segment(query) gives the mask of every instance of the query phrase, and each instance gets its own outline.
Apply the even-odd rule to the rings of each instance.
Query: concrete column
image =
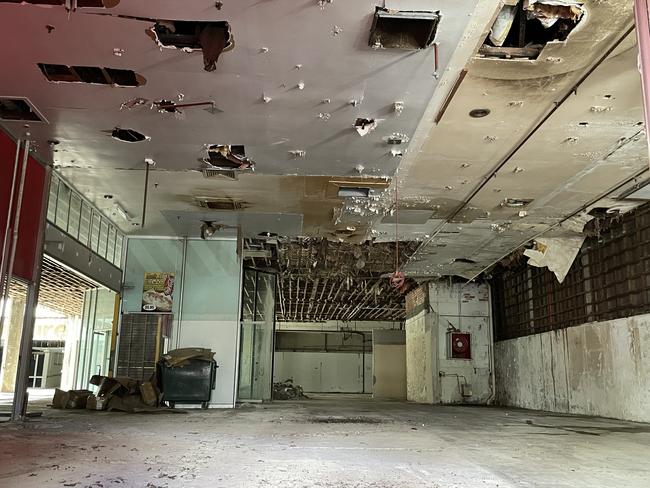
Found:
[[[25,305],[24,299],[12,299],[10,315],[5,323],[5,327],[7,327],[6,339],[0,371],[0,392],[9,393],[14,392],[18,363]]]

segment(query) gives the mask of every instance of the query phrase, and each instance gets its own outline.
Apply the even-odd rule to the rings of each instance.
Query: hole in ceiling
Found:
[[[137,131],[130,129],[122,129],[117,127],[113,129],[111,135],[112,137],[123,142],[134,143],[141,142],[148,139],[145,135]]]
[[[502,202],[501,206],[514,208],[523,207],[529,204],[534,200],[532,199],[523,199],[511,198],[507,198]]]
[[[491,113],[490,109],[474,109],[469,112],[470,117],[476,118],[480,118],[485,117]]]
[[[0,98],[0,120],[11,121],[25,121],[44,122],[43,118],[39,115],[28,100],[19,98]]]
[[[48,81],[52,82],[81,83],[109,85],[125,87],[137,87],[145,84],[146,80],[140,75],[131,70],[85,66],[70,66],[64,65],[39,63],[38,66]]]
[[[370,188],[366,187],[340,187],[338,190],[338,196],[342,198],[353,198],[351,197],[367,198],[370,193]]]
[[[369,40],[369,46],[376,48],[392,48],[413,50],[427,48],[433,44],[440,18],[438,12],[416,11],[395,11],[380,7],[376,7],[374,18]]]
[[[585,127],[589,125],[589,123],[587,122],[582,121],[584,122],[579,122],[578,125],[581,126]]]
[[[378,125],[376,119],[361,118],[357,118],[355,122],[354,126],[357,131],[362,137],[375,129]]]
[[[582,4],[565,2],[561,4],[556,1],[526,1],[521,1],[516,5],[504,5],[497,17],[483,45],[479,50],[479,54],[485,57],[498,58],[512,58],[537,59],[542,50],[547,43],[553,41],[565,41],[571,32],[580,22],[584,16],[585,11]]]
[[[476,264],[476,261],[472,260],[473,259],[461,258],[456,258],[452,261],[455,263],[463,263],[472,264]]]
[[[210,165],[211,169],[244,170],[254,170],[255,163],[245,156],[245,147],[242,145],[225,145],[216,144],[207,146],[207,157],[203,161]]]
[[[180,112],[177,106],[176,103],[170,100],[163,99],[158,101],[154,101],[153,104],[159,112],[175,113]]]
[[[224,21],[210,22],[163,20],[158,20],[150,30],[155,41],[162,47],[180,49],[186,51],[202,50],[204,59],[204,70],[209,71],[214,71],[219,58],[222,52],[230,50],[234,47],[234,42],[232,37],[229,23]]]

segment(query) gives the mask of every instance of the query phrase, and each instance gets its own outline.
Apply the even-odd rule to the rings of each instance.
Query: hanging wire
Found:
[[[399,271],[399,214],[398,191],[398,186],[397,175],[395,178],[395,235],[396,241],[395,264],[395,272]]]

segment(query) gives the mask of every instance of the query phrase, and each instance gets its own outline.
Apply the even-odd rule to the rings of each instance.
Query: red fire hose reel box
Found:
[[[471,359],[471,334],[462,332],[451,332],[449,335],[449,345],[450,357],[453,359]]]

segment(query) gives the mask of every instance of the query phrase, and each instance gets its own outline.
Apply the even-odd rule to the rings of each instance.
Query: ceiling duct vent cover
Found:
[[[369,45],[374,48],[390,48],[414,50],[427,48],[434,42],[440,18],[439,12],[423,11],[398,11],[377,7],[370,34]]]
[[[18,98],[0,97],[0,120],[9,121],[47,122],[46,121],[43,116],[39,113],[28,99],[24,98]]]
[[[206,178],[221,178],[231,180],[238,180],[238,172],[233,170],[208,169],[202,169],[203,176]]]
[[[194,197],[198,205],[203,208],[207,208],[213,210],[229,211],[233,211],[242,210],[244,206],[243,202],[226,198],[225,198]]]

